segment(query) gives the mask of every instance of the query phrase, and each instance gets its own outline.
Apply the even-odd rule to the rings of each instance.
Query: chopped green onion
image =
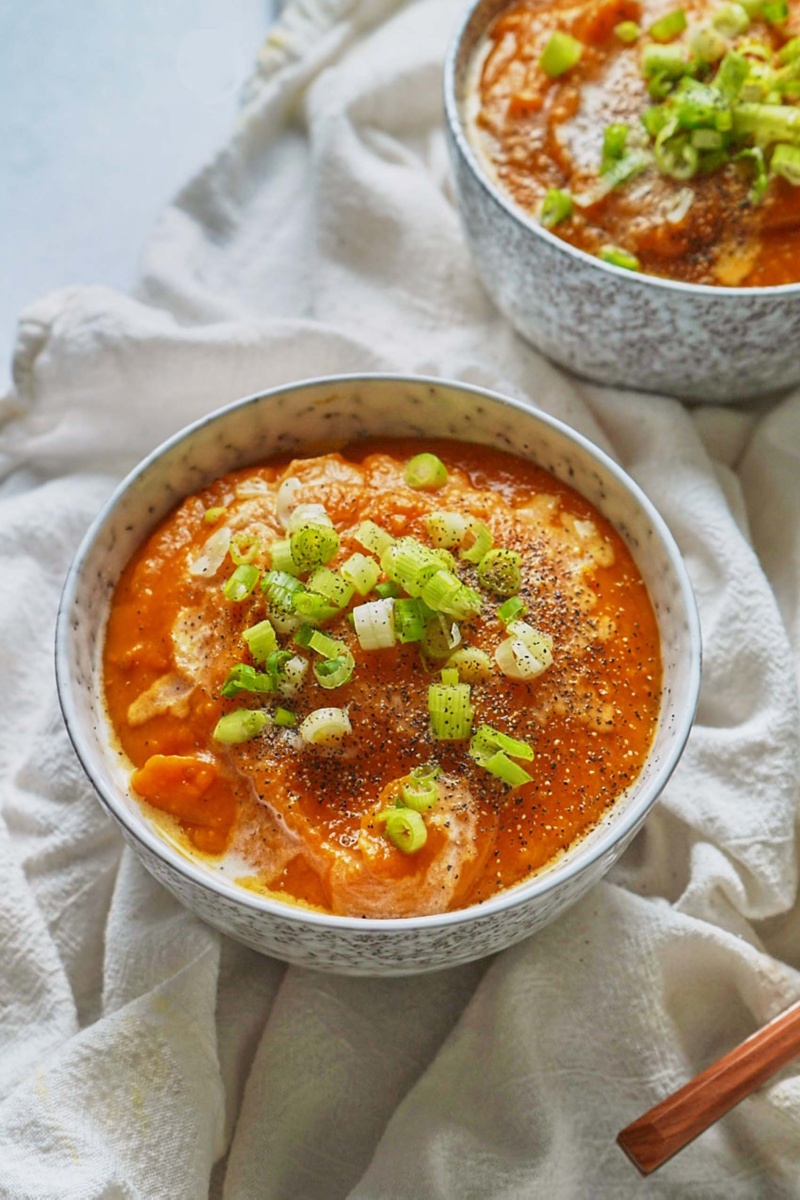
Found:
[[[537,677],[552,664],[552,638],[525,622],[519,621],[511,621],[507,628],[509,636],[497,647],[494,658],[501,671],[510,678],[521,680],[529,680]]]
[[[584,47],[582,43],[569,34],[556,30],[550,37],[542,52],[539,61],[540,68],[551,78],[556,78],[564,74],[578,63],[582,55]]]
[[[605,169],[613,162],[622,158],[625,152],[629,129],[627,124],[617,122],[611,124],[605,128],[603,137],[602,156],[603,166],[600,170]]]
[[[422,643],[422,649],[431,659],[447,659],[450,654],[461,642],[461,634],[457,623],[442,614],[434,614],[433,618],[426,622]]]
[[[712,26],[728,38],[734,38],[745,32],[750,27],[750,18],[744,7],[740,4],[733,2],[723,4],[712,13]]]
[[[435,552],[412,537],[402,537],[395,542],[381,555],[381,565],[392,581],[399,585],[412,597],[420,596],[426,581],[441,568],[441,563]]]
[[[532,776],[516,763],[512,762],[512,758],[521,758],[526,761],[533,761],[534,751],[524,742],[511,738],[487,725],[480,725],[470,741],[469,753],[481,767],[500,778],[511,787],[519,786],[532,780]]]
[[[350,680],[353,674],[355,666],[355,660],[349,650],[345,650],[334,658],[326,658],[321,662],[315,662],[313,666],[313,672],[317,681],[323,688],[332,689],[339,687]]]
[[[394,537],[381,527],[371,520],[365,520],[359,524],[354,533],[355,540],[364,548],[380,557],[384,552],[394,541]]]
[[[272,570],[286,573],[295,577],[300,573],[300,569],[294,559],[291,548],[291,542],[289,538],[274,540],[270,545],[270,565]]]
[[[226,511],[226,506],[213,506],[204,511],[203,518],[204,523],[209,524],[215,524]]]
[[[258,568],[249,564],[238,565],[223,586],[223,593],[226,599],[239,604],[250,596],[259,579],[260,573]]]
[[[375,560],[355,551],[346,561],[341,564],[340,571],[343,578],[362,596],[366,595],[375,587],[380,575],[380,567]]]
[[[399,643],[409,643],[422,641],[425,630],[425,624],[420,603],[417,599],[402,598],[395,601],[393,609],[393,617],[396,636]]]
[[[344,737],[352,732],[352,727],[346,710],[338,707],[324,707],[313,711],[302,721],[299,727],[300,736],[306,744],[325,747],[338,745]]]
[[[234,698],[242,692],[265,693],[270,693],[276,690],[273,679],[269,673],[258,672],[254,667],[248,664],[238,663],[230,670],[221,689],[221,695],[225,698]]]
[[[629,20],[625,20],[616,25],[613,32],[618,39],[625,44],[633,44],[641,35],[641,28],[635,21]]]
[[[373,589],[380,599],[393,599],[403,596],[403,590],[392,580],[379,582]]]
[[[441,680],[444,685],[454,685],[460,683],[458,670],[452,667],[447,666],[441,669]]]
[[[497,617],[502,623],[507,625],[511,621],[521,617],[525,610],[525,606],[519,595],[513,595],[504,601],[499,607],[497,611]]]
[[[704,23],[691,28],[687,36],[687,46],[691,57],[702,63],[711,64],[717,62],[722,59],[728,48],[728,43],[714,28]]]
[[[303,685],[309,664],[302,656],[293,655],[284,664],[278,677],[277,690],[283,697],[293,697],[299,692]]]
[[[736,106],[733,111],[733,121],[734,131],[740,135],[752,134],[758,144],[765,145],[775,142],[783,142],[793,145],[800,144],[800,107],[745,103]]]
[[[316,569],[308,579],[306,585],[309,590],[323,596],[332,604],[340,608],[346,607],[353,595],[355,590],[352,584],[347,581],[341,573],[334,571],[327,567],[323,566]]]
[[[800,59],[800,37],[794,37],[782,47],[777,56],[777,60],[779,64],[784,65],[791,63]]]
[[[279,706],[274,709],[273,717],[275,725],[281,727],[294,727],[297,723],[297,718],[295,714],[284,707]]]
[[[236,565],[249,564],[253,562],[259,552],[261,543],[257,535],[240,530],[232,535],[229,551],[232,559]]]
[[[370,651],[379,649],[390,648],[396,644],[396,637],[393,616],[394,599],[379,599],[379,600],[356,606],[352,610],[355,631],[362,649]]]
[[[718,150],[722,148],[723,144],[723,134],[717,130],[701,128],[691,131],[690,140],[692,146],[701,151],[714,150]]]
[[[460,513],[440,511],[434,511],[425,518],[425,526],[433,545],[438,548],[449,548],[459,545],[465,536],[468,526],[468,520]]]
[[[291,602],[295,612],[306,620],[319,624],[332,619],[341,613],[341,609],[319,594],[303,590],[292,594]]]
[[[420,851],[427,841],[427,829],[420,813],[412,809],[394,809],[377,815],[379,819],[385,822],[385,834],[396,848],[407,854],[412,854]]]
[[[406,482],[411,488],[426,490],[436,490],[440,488],[447,482],[448,472],[443,462],[434,454],[426,452],[416,455],[409,460],[405,467],[404,476]]]
[[[572,217],[574,210],[574,205],[572,197],[568,191],[560,189],[552,188],[546,192],[542,201],[539,213],[539,219],[544,228],[551,229],[561,222]]]
[[[269,570],[264,575],[261,581],[261,589],[271,603],[280,608],[291,610],[292,606],[291,596],[306,589],[303,584],[291,574],[285,571]]]
[[[521,555],[515,550],[497,548],[487,552],[478,564],[478,577],[482,586],[502,596],[508,596],[517,592],[521,583]]]
[[[731,51],[724,56],[714,80],[714,87],[727,102],[732,103],[738,98],[742,88],[750,72],[750,62],[742,55]]]
[[[266,619],[243,631],[242,635],[255,662],[262,664],[277,647],[277,640],[274,628],[270,620]]]
[[[656,42],[665,43],[674,41],[687,27],[687,20],[685,10],[681,7],[671,11],[657,21],[649,28],[648,33]]]
[[[616,247],[610,246],[606,246],[601,249],[599,256],[601,260],[612,265],[629,270],[636,271],[640,270],[640,263],[636,256]]]
[[[493,545],[493,537],[491,532],[485,524],[477,519],[473,519],[469,526],[465,540],[467,545],[459,551],[459,558],[477,565]]]
[[[214,729],[212,736],[215,740],[223,744],[240,744],[256,737],[269,722],[269,716],[261,710],[237,709],[222,716],[218,721]]]
[[[342,643],[337,641],[318,629],[303,627],[303,633],[302,638],[295,634],[295,640],[304,647],[312,649],[326,659],[333,659],[340,656],[347,651],[347,647]],[[304,631],[310,628],[310,632],[306,634]]]
[[[690,71],[690,67],[684,56],[681,46],[666,46],[649,44],[643,48],[641,58],[642,73],[646,79],[656,76],[661,76],[673,80],[679,79]]]
[[[763,5],[762,10],[764,18],[771,24],[781,24],[787,21],[789,16],[789,8],[787,0],[768,0]]]
[[[423,813],[431,809],[439,799],[439,788],[435,781],[435,777],[430,775],[426,777],[413,777],[413,772],[411,781],[402,785],[400,794],[403,805],[419,813]]]
[[[800,147],[783,144],[777,144],[774,150],[770,162],[770,173],[781,177],[794,187],[800,186]]]
[[[279,649],[272,652],[268,657],[264,665],[272,683],[272,690],[276,691],[280,690],[281,678],[288,664],[292,660],[292,655],[289,650]]]
[[[470,684],[458,682],[453,684],[435,683],[428,686],[428,706],[433,736],[440,740],[462,740],[468,737],[471,729],[473,712],[470,700]]]
[[[301,571],[307,571],[334,558],[339,548],[339,536],[331,526],[316,523],[303,524],[293,531],[290,540],[292,557]]]
[[[480,682],[490,678],[493,672],[492,661],[486,652],[476,647],[460,647],[451,654],[447,661],[447,666],[456,669],[459,681],[466,682],[471,684]]]

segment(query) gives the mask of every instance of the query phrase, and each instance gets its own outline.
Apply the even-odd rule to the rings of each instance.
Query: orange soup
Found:
[[[686,0],[680,7],[667,0],[525,0],[506,9],[492,24],[475,68],[471,135],[487,171],[517,204],[560,238],[614,265],[686,282],[727,286],[766,286],[800,282],[800,3],[796,0]]]
[[[539,872],[591,829],[638,776],[653,738],[660,703],[661,663],[656,621],[645,585],[621,537],[585,499],[544,471],[509,454],[465,443],[396,441],[359,443],[320,456],[278,461],[230,474],[179,505],[128,564],[113,598],[103,653],[108,712],[130,766],[132,789],[166,836],[248,886],[290,902],[357,917],[401,917],[454,910],[478,902]]]

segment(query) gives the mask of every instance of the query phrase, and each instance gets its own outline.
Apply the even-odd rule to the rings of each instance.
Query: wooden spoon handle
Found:
[[[620,1132],[616,1141],[642,1174],[648,1174],[660,1166],[759,1086],[800,1052],[800,1000],[791,1007]]]

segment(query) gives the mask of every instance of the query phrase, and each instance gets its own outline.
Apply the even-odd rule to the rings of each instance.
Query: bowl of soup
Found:
[[[800,360],[795,352],[800,326],[800,10],[797,0],[747,0],[746,4],[692,0],[680,6],[668,0],[478,0],[468,11],[450,46],[445,69],[446,126],[459,211],[479,275],[496,304],[521,334],[548,357],[597,382],[712,402],[734,402],[774,393],[800,382]]]
[[[89,529],[66,580],[57,625],[57,677],[62,710],[75,750],[104,807],[148,870],[202,919],[259,951],[308,966],[350,973],[403,974],[449,966],[500,950],[551,921],[604,874],[638,830],[677,763],[691,728],[699,687],[700,645],[696,608],[680,553],[663,521],[639,488],[613,461],[579,434],[525,404],[458,383],[389,375],[312,380],[244,399],[201,420],[154,451],[119,487]]]

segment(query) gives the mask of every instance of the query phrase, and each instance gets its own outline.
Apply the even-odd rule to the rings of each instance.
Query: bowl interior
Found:
[[[69,733],[80,758],[103,803],[132,836],[206,886],[235,897],[250,908],[274,912],[279,903],[235,887],[198,862],[188,860],[150,826],[130,792],[125,767],[113,743],[102,696],[100,656],[111,595],[124,566],[148,533],[183,498],[224,473],[285,452],[312,452],[366,436],[432,436],[471,441],[506,450],[533,461],[578,490],[604,513],[628,544],[647,584],[659,621],[664,671],[662,710],[653,746],[640,778],[597,827],[550,870],[480,905],[480,915],[550,888],[604,854],[615,858],[619,844],[640,824],[678,760],[693,720],[699,685],[700,642],[694,598],[678,551],[661,518],[637,486],[601,451],[557,421],[522,404],[463,385],[432,380],[369,376],[311,381],[250,398],[213,414],[159,448],[119,486],[88,532],[66,581],[58,622],[56,662],[59,693]],[[443,916],[374,921],[375,928],[468,919],[470,909]],[[293,911],[299,918],[366,929],[371,921]]]

